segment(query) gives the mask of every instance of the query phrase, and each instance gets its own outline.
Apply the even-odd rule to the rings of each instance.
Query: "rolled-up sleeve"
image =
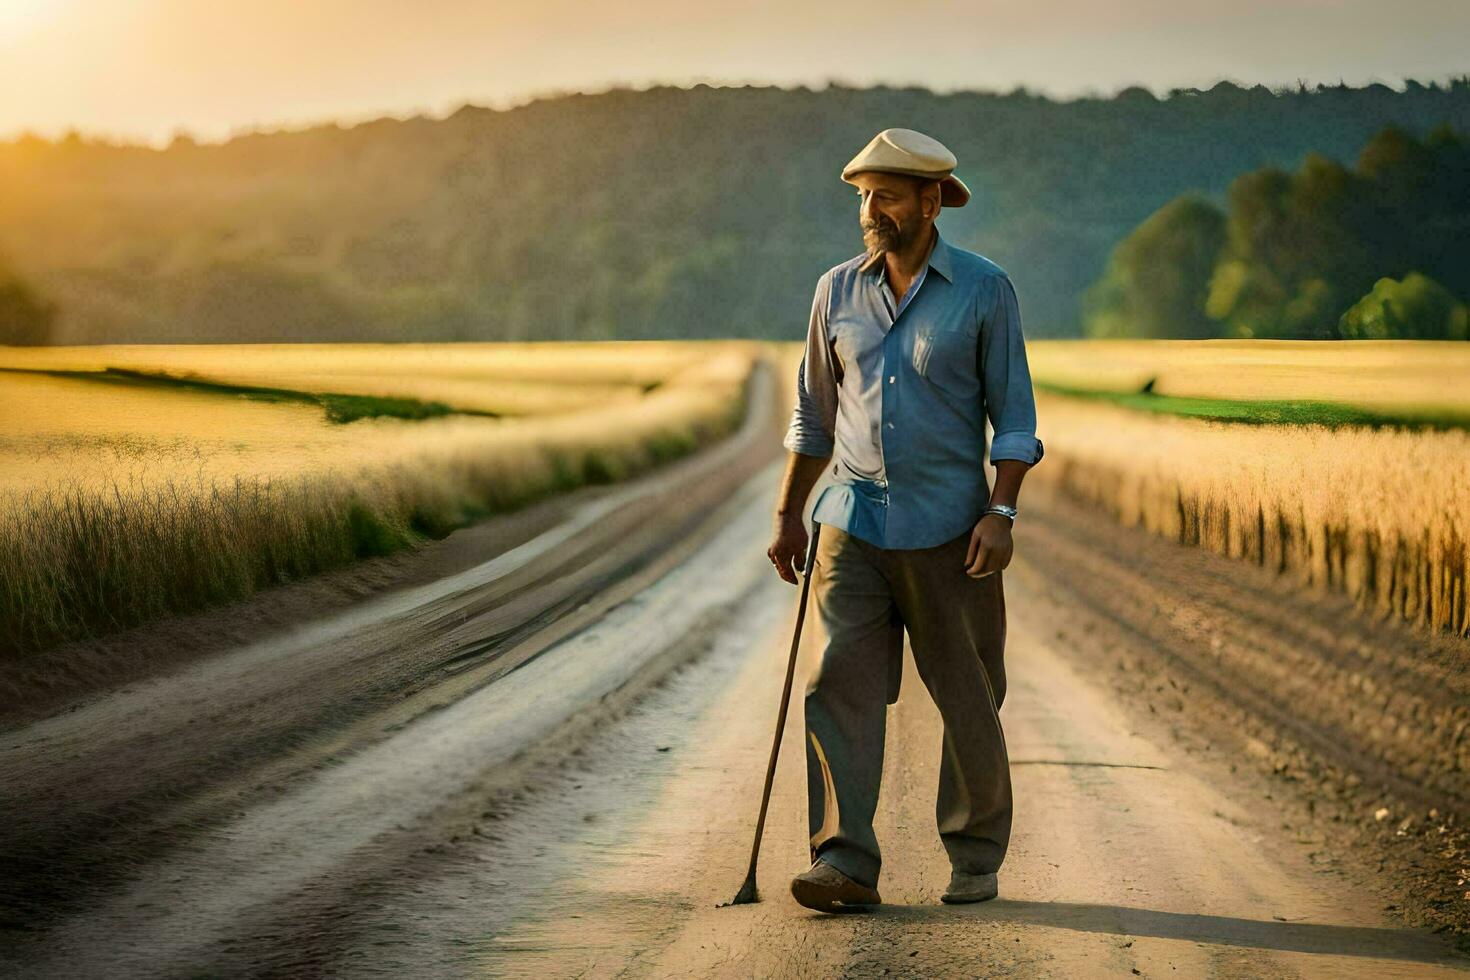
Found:
[[[990,448],[991,465],[1000,459],[1017,459],[1034,465],[1044,456],[1044,446],[1036,434],[1037,420],[1033,389],[1021,326],[1019,306],[1014,287],[1008,276],[998,275],[993,280],[993,293],[990,311],[982,323],[979,372],[984,384],[985,409],[994,433]]]
[[[827,332],[827,317],[831,283],[829,271],[819,279],[815,291],[809,320],[804,353],[797,372],[797,387],[795,407],[783,445],[792,452],[825,458],[833,455],[838,394],[834,358]]]

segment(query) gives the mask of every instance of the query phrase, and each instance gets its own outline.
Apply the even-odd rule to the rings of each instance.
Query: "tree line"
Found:
[[[1159,308],[1132,284],[1099,302],[1089,291],[1124,238],[1133,250],[1214,269],[1209,233],[1187,227],[1217,220],[1236,272],[1220,277],[1217,319],[1180,300],[1140,328],[1186,336],[1236,323],[1269,333],[1319,326],[1371,291],[1383,271],[1354,253],[1359,218],[1344,199],[1331,228],[1296,217],[1301,195],[1355,195],[1371,177],[1357,171],[1345,177],[1325,161],[1350,155],[1386,126],[1398,127],[1407,154],[1441,124],[1470,129],[1469,75],[1443,83],[1271,89],[1222,81],[1207,89],[1125,89],[1112,96],[1056,100],[1027,91],[935,93],[918,87],[661,87],[554,96],[502,111],[466,105],[449,115],[243,134],[216,144],[180,137],[164,150],[70,136],[53,141],[28,136],[0,144],[0,252],[27,297],[0,316],[0,342],[207,342],[800,337],[818,275],[862,250],[855,199],[839,168],[881,128],[903,125],[935,135],[955,151],[974,199],[939,218],[945,236],[1002,264],[1016,283],[1029,336],[1081,336],[1086,324],[1123,322],[1116,311]],[[1275,225],[1285,241],[1232,237],[1225,198],[1241,173],[1272,172],[1238,206],[1288,210]],[[1157,243],[1133,242],[1142,222],[1203,252],[1174,254]],[[1193,295],[1203,269],[1190,267],[1147,289]],[[1464,299],[1453,271],[1420,262],[1413,270]],[[1418,295],[1428,288],[1416,278],[1392,287]],[[1305,181],[1288,173],[1300,165],[1321,173]],[[1200,200],[1155,214],[1189,193]],[[1443,221],[1443,208],[1423,211],[1422,220]],[[1326,250],[1335,266],[1313,265]],[[1365,311],[1362,330],[1380,329]]]

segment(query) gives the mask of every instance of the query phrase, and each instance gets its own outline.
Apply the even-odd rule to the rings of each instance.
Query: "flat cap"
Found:
[[[951,172],[958,165],[955,155],[938,140],[913,130],[902,128],[888,128],[877,134],[842,170],[842,179],[850,184],[852,175],[865,171],[873,171],[912,175],[941,181],[941,207],[962,207],[970,200],[971,193],[964,183]]]

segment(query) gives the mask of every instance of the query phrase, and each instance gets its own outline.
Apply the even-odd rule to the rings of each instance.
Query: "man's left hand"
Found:
[[[1008,567],[1013,551],[1011,519],[999,514],[986,514],[979,521],[972,532],[966,560],[966,573],[975,578],[987,576]]]

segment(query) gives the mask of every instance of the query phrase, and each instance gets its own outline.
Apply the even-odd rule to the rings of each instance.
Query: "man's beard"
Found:
[[[861,221],[865,245],[870,253],[882,251],[901,251],[912,241],[916,228],[910,227],[906,233],[887,218],[880,217],[870,221]]]

